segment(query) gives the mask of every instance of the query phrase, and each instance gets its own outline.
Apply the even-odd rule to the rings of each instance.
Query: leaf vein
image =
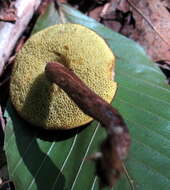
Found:
[[[61,173],[63,170],[66,164],[68,159],[70,156],[76,142],[78,134],[76,134],[73,142],[68,154],[65,160],[66,161],[64,161],[59,173],[56,178],[53,185],[52,184],[52,189],[50,190],[54,190],[55,189],[55,185],[56,185],[59,178],[61,174]]]
[[[135,138],[132,139],[134,140],[139,144],[152,150],[152,151],[151,155],[154,151],[155,152],[159,154],[164,157],[166,157],[166,160],[167,158],[170,162],[170,158],[166,155],[152,147],[152,146],[141,141]]]
[[[11,175],[13,176],[15,173],[15,172],[21,163],[23,162],[23,158],[30,148],[33,142],[34,142],[34,137],[30,142],[23,154],[23,157],[20,158],[17,163]]]
[[[97,179],[97,177],[96,175],[92,184],[91,190],[94,190]]]
[[[34,177],[28,186],[27,190],[28,189],[29,190],[32,186],[35,180],[35,179],[38,175],[44,163],[47,158],[47,157],[50,153],[55,144],[55,142],[53,142],[50,147],[47,153],[44,157],[44,158],[41,163],[39,168],[38,168],[36,173]]]
[[[100,125],[100,124],[99,122],[93,134],[93,136],[92,136],[88,146],[85,153],[82,161],[80,165],[79,169],[75,178],[72,185],[71,190],[73,190],[74,187],[78,178],[79,174],[84,163],[85,159],[87,155],[91,145],[94,139]]]
[[[136,105],[129,103],[121,98],[119,98],[119,101],[125,102],[124,103],[129,105],[140,111],[145,112],[146,112],[157,117],[158,118],[163,119],[161,120],[165,120],[169,122],[170,122],[170,120],[157,114],[155,114],[155,113],[145,109],[141,109],[141,108],[136,106]]]
[[[142,165],[148,169],[149,170],[153,171],[153,172],[158,174],[160,176],[164,178],[169,181],[170,181],[170,178],[164,175],[163,175],[156,170],[155,168],[151,167],[147,164],[144,162],[140,160],[138,160],[133,157],[133,158],[130,159],[133,160],[141,165]]]
[[[136,126],[137,124],[139,128],[145,128],[147,130],[151,131],[152,133],[156,133],[154,134],[160,136],[168,141],[169,141],[170,144],[170,139],[169,139],[164,135],[154,129],[152,129],[143,125],[142,127],[139,123],[138,123],[129,119],[125,119],[128,121],[135,124]]]
[[[121,84],[121,88],[123,88],[128,89],[128,90],[136,93],[137,94],[141,94],[139,95],[145,96],[152,99],[162,103],[165,103],[166,105],[169,104],[170,106],[170,103],[167,101],[161,100],[152,96],[147,94],[141,93],[138,91],[134,90],[131,88],[126,87],[122,85]]]
[[[154,87],[154,88],[161,89],[168,92],[169,93],[170,93],[170,89],[168,88],[165,88],[159,85],[160,86],[156,85],[154,85],[156,84],[149,81],[139,78],[136,77],[132,75],[130,75],[125,72],[119,70],[118,73],[118,74],[122,75],[121,74],[129,77],[130,78],[134,79],[135,81],[139,81],[145,83]],[[168,85],[166,86],[168,87]]]

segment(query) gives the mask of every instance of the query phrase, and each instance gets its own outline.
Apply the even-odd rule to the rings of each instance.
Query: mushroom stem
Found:
[[[113,186],[118,178],[123,171],[123,161],[127,156],[130,145],[130,137],[128,129],[123,119],[116,109],[114,108],[89,88],[86,85],[79,77],[63,65],[57,62],[50,62],[46,64],[45,72],[47,77],[49,81],[55,83],[67,93],[69,97],[73,100],[84,113],[92,117],[100,122],[102,126],[106,129],[107,137],[101,145],[101,157],[96,158],[96,172],[100,179],[102,186]]]

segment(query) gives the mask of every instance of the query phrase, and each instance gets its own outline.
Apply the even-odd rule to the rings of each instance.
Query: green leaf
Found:
[[[61,23],[61,21],[58,13],[55,8],[54,3],[51,2],[47,8],[46,12],[37,19],[39,20],[37,20],[32,32],[32,34],[33,34],[50,26]]]
[[[105,39],[113,51],[116,57],[116,80],[119,86],[113,105],[119,110],[127,122],[132,138],[132,145],[126,164],[126,174],[118,182],[113,189],[116,190],[131,190],[135,189],[142,190],[161,190],[170,190],[170,107],[170,89],[166,82],[163,74],[146,55],[143,49],[136,43],[114,32],[74,9],[65,5],[61,5],[61,9],[62,15],[67,22],[79,23],[95,31]],[[87,126],[72,131],[58,132],[48,132],[35,129],[22,120],[15,112],[9,104],[6,115],[7,119],[7,125],[5,133],[5,148],[8,161],[8,166],[11,179],[14,181],[17,190],[42,190],[46,189],[69,190],[98,190],[98,180],[95,175],[93,162],[85,161],[86,156],[98,150],[99,145],[105,136],[105,132],[97,121],[92,122]],[[42,26],[49,26],[49,22]]]

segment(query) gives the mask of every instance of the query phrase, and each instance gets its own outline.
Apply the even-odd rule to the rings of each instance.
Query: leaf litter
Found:
[[[16,9],[14,3],[9,1],[3,1],[1,0],[0,3],[0,21],[7,22],[12,22],[12,23],[16,21],[17,18],[16,13]]]
[[[121,0],[99,1],[74,1],[68,0],[69,4],[70,3],[80,10],[85,13],[112,29],[136,41],[142,45],[155,62],[157,62],[163,71],[167,78],[170,78],[170,70],[169,72],[170,64],[170,24],[169,20],[170,16],[170,2],[167,0],[145,0],[141,1],[135,0]],[[15,7],[6,9],[8,14],[7,16],[1,10],[0,15],[0,19],[8,22],[15,22]],[[44,14],[43,13],[46,7],[48,0],[44,4],[44,9],[40,10],[40,13]],[[2,113],[1,116],[1,124],[4,129],[4,123]],[[23,43],[21,43],[17,51],[22,47]],[[65,4],[67,1],[63,0]]]
[[[139,43],[146,50],[147,54],[151,57],[153,61],[158,63],[160,67],[164,74],[166,73],[167,78],[169,82],[170,72],[169,73],[170,63],[170,20],[170,1],[166,0],[145,0],[141,1],[135,0],[112,0],[107,3],[101,7],[97,7],[87,13],[92,17],[113,30],[122,34],[129,38],[130,38]]]

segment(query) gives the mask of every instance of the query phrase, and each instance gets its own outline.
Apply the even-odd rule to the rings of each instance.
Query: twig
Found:
[[[5,126],[5,121],[4,120],[2,110],[0,105],[0,125],[2,128],[4,132]]]
[[[26,28],[33,15],[35,11],[38,7],[41,1],[42,0],[28,0],[30,1],[22,0],[16,0],[15,4],[16,12],[16,16],[17,18],[15,24],[14,23],[10,23],[0,22],[0,77],[2,73],[4,68],[4,66],[5,64],[12,52],[18,39],[19,39],[21,35]]]
[[[163,65],[162,65],[158,63],[156,63],[157,66],[163,69],[165,69],[169,71],[170,71],[170,66],[165,64]]]
[[[65,91],[69,96],[79,107],[85,113],[99,121],[106,130],[107,132],[107,137],[104,141],[101,146],[101,156],[96,159],[96,172],[99,177],[101,181],[101,186],[108,186],[112,187],[120,176],[123,171],[123,161],[127,156],[130,144],[130,138],[129,134],[128,129],[119,113],[113,107],[87,87],[84,82],[79,79],[75,74],[64,66],[60,64],[55,62],[56,63],[47,63],[45,71],[47,77],[50,81],[55,83]]]

